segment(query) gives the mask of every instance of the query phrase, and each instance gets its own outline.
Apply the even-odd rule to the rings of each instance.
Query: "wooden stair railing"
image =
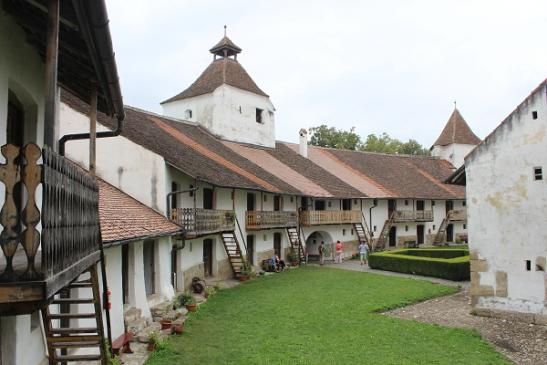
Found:
[[[99,362],[103,365],[107,364],[102,314],[102,308],[100,300],[100,294],[96,264],[92,266],[78,278],[60,291],[49,304],[44,305],[41,310],[44,327],[50,365],[63,364],[69,362],[85,362],[90,361]],[[69,323],[81,319],[95,319],[95,325],[90,327],[73,326]],[[67,353],[84,348],[93,348],[97,349],[95,354],[79,354]],[[85,298],[77,297],[70,297],[72,289],[80,289],[79,292],[88,292],[89,296]],[[52,306],[66,307],[70,309],[67,314],[60,311],[52,311]],[[93,304],[93,311],[78,311],[83,306],[88,306]],[[68,326],[63,325],[68,322]]]
[[[298,254],[299,259],[300,263],[305,261],[305,256],[303,246],[298,234],[298,229],[295,227],[288,227],[290,228],[286,228],[286,230],[292,250]]]
[[[239,277],[241,275],[244,268],[247,262],[242,253],[238,240],[236,236],[235,231],[230,231],[221,233],[221,237],[231,266],[235,277]]]
[[[381,251],[385,249],[387,238],[388,240],[389,233],[394,221],[395,211],[393,211],[389,218],[386,220],[378,238],[378,239],[374,248],[374,251]]]
[[[354,223],[353,225],[355,230],[358,237],[359,243],[365,243],[369,248],[371,250],[373,249],[372,242],[372,236],[368,226],[367,222],[363,213],[362,214],[362,222],[360,223]]]
[[[450,223],[450,212],[448,212],[446,216],[443,220],[435,236],[433,243],[433,245],[437,245],[441,244],[445,240],[446,234],[446,230],[448,226]]]

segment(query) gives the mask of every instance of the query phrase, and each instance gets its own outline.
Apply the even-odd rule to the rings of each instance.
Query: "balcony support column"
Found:
[[[55,151],[57,150],[56,140],[57,102],[58,56],[59,32],[59,0],[49,0],[48,3],[47,29],[46,34],[46,53],[45,68],[46,72],[45,79],[45,104],[44,127],[44,144],[48,146]]]

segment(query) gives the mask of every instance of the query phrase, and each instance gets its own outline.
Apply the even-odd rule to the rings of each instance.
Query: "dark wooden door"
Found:
[[[128,301],[128,295],[129,297],[128,288],[128,273],[129,269],[128,265],[129,257],[129,247],[127,244],[122,246],[122,280],[123,304],[126,304]]]
[[[256,198],[255,193],[247,193],[247,211],[255,211],[256,205]]]
[[[418,225],[417,228],[417,244],[423,244],[424,242],[424,225]]]
[[[213,208],[214,204],[214,193],[213,189],[208,188],[204,188],[203,191],[203,208],[206,209],[215,209]]]
[[[275,195],[274,198],[274,211],[280,211],[281,209],[281,197],[279,195]]]
[[[450,210],[453,210],[453,201],[449,200],[447,200],[445,204],[446,212],[447,216]]]
[[[453,242],[454,240],[454,228],[453,224],[449,224],[446,229],[446,232],[447,242]]]
[[[389,246],[391,247],[395,247],[396,245],[396,227],[391,227],[389,234]]]
[[[247,258],[248,262],[252,265],[254,265],[254,252],[255,248],[254,239],[254,235],[247,235]]]
[[[274,245],[274,253],[281,258],[281,233],[276,232],[275,234],[274,232],[274,242],[273,247]]]
[[[423,211],[425,207],[425,202],[422,200],[417,200],[416,203],[416,210],[421,211]]]
[[[343,199],[342,202],[342,210],[351,210],[351,199]]]
[[[396,200],[392,199],[389,199],[388,202],[388,217],[391,217],[393,212],[396,210]]]
[[[309,198],[307,197],[301,197],[301,209],[305,211],[309,209]]]
[[[205,239],[203,242],[203,252],[204,272],[204,276],[207,277],[212,275],[213,253],[213,243],[212,239]]]
[[[155,293],[155,279],[154,281],[155,273],[155,267],[154,263],[155,259],[154,254],[154,241],[145,241],[143,247],[143,262],[144,266],[145,286],[146,295],[150,295]]]
[[[321,211],[325,210],[326,206],[326,204],[324,200],[315,200],[314,205],[315,210],[317,211]]]

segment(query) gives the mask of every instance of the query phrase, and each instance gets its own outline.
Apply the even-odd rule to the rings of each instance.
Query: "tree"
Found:
[[[348,131],[337,129],[323,124],[317,127],[313,127],[308,130],[311,136],[310,143],[315,146],[335,148],[339,149],[356,150],[394,154],[425,155],[429,155],[430,151],[414,139],[409,139],[406,143],[391,137],[385,132],[380,135],[369,134],[364,142],[361,141],[361,137],[355,132],[355,126]]]
[[[361,139],[359,135],[355,133],[355,127],[353,127],[348,131],[337,129],[333,127],[330,128],[324,124],[317,127],[313,127],[308,130],[311,136],[310,143],[315,146],[335,148],[339,149],[356,150],[361,146]]]

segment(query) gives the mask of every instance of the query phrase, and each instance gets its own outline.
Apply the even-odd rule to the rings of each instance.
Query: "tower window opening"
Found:
[[[187,119],[191,119],[192,117],[192,111],[191,109],[187,109],[185,112],[185,118]]]
[[[263,123],[263,119],[262,116],[263,110],[259,108],[256,108],[256,122],[261,124]]]

